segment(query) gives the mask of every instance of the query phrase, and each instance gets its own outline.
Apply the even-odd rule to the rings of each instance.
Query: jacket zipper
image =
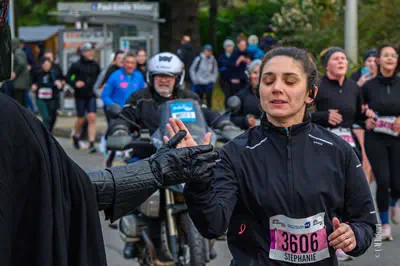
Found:
[[[293,198],[294,188],[293,190],[294,185],[294,181],[292,165],[292,153],[290,143],[291,145],[291,137],[292,139],[291,132],[291,128],[289,127],[286,132],[286,134],[288,138],[287,151],[288,155],[287,162],[288,175],[289,197],[288,196],[290,203],[289,201],[290,210],[292,217],[294,214],[294,203]]]
[[[391,92],[391,88],[390,85],[388,85],[386,86],[387,90],[387,94],[389,94],[390,96]]]

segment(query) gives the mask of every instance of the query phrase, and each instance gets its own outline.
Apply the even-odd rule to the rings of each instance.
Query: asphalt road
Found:
[[[392,231],[395,241],[382,243],[381,251],[379,253],[379,258],[376,257],[374,253],[374,248],[372,245],[367,253],[360,257],[350,262],[340,263],[340,265],[357,266],[391,266],[400,265],[400,225],[392,226]],[[122,257],[121,252],[123,247],[123,243],[120,238],[118,231],[109,228],[108,222],[104,221],[104,217],[100,213],[108,263],[109,266],[135,266],[139,265],[132,260],[126,260]],[[72,148],[71,142],[67,139],[59,138],[59,141],[71,158],[85,170],[92,169],[98,169],[103,167],[104,158],[102,154],[89,154],[85,151],[77,151]],[[216,247],[218,255],[217,259],[207,265],[214,266],[220,266],[229,265],[231,258],[230,253],[225,242],[218,241]],[[371,190],[375,190],[373,186]]]

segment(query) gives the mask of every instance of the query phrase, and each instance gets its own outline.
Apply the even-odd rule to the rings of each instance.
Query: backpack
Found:
[[[199,55],[199,60],[196,65],[195,69],[195,73],[197,73],[200,67],[201,61],[202,61],[202,57],[200,56]],[[215,60],[213,60],[212,65],[212,71],[210,72],[214,73],[215,67]]]

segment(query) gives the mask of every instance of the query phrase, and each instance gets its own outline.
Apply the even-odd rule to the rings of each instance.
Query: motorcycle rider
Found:
[[[181,60],[175,55],[165,51],[154,56],[149,60],[147,76],[148,87],[132,94],[123,109],[121,114],[132,121],[138,124],[143,128],[148,128],[151,135],[160,127],[160,121],[158,107],[166,101],[177,99],[192,99],[200,103],[198,95],[188,90],[183,90],[184,78],[184,66]],[[116,119],[111,121],[109,132],[110,135],[116,130],[125,129],[127,132],[134,131],[129,123],[122,119]],[[203,107],[202,110],[208,125],[210,126],[214,119],[220,115],[218,113]],[[226,119],[222,119],[215,127],[219,129],[226,129],[226,127],[234,127],[233,123]]]
[[[147,76],[148,87],[133,93],[127,102],[121,113],[125,117],[138,124],[143,128],[148,128],[151,135],[160,127],[159,106],[167,101],[175,99],[191,99],[200,102],[199,97],[193,92],[183,89],[184,79],[184,66],[181,60],[175,55],[171,53],[165,52],[156,55],[149,60]],[[108,131],[108,136],[118,131],[133,132],[135,129],[126,121],[118,118],[111,121]],[[202,110],[208,125],[210,125],[219,114],[203,107]],[[123,252],[125,258],[134,258],[134,244],[127,242]],[[227,119],[222,119],[216,127],[223,130],[229,127],[234,127],[232,123]]]

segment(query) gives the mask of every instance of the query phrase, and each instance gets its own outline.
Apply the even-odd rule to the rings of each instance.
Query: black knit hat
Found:
[[[370,57],[375,57],[377,56],[376,49],[371,49],[369,50],[365,53],[363,57],[364,61],[364,62]]]
[[[333,48],[329,48],[321,52],[320,56],[321,58],[322,63],[326,69],[326,67],[328,62],[330,58],[333,54],[337,52],[341,52],[345,54],[345,52],[342,48],[338,47],[331,47]]]

